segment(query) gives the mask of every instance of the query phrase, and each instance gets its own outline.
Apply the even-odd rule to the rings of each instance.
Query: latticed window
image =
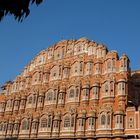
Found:
[[[49,92],[47,95],[47,100],[50,101],[52,100],[52,92]]]
[[[109,59],[107,63],[107,68],[110,69],[111,69],[111,61]]]
[[[29,128],[29,120],[23,120],[22,125],[22,130],[28,130]]]
[[[32,129],[37,129],[37,125],[38,123],[37,122],[33,122],[32,125]]]
[[[75,121],[75,117],[73,115],[71,118],[71,127],[74,127]]]
[[[99,89],[99,87],[95,87],[97,86],[93,87],[93,94],[98,95]]]
[[[18,106],[19,105],[19,101],[17,99],[15,102],[15,106]]]
[[[47,126],[47,119],[46,118],[42,118],[41,120],[41,124],[40,127],[42,128],[46,128]]]
[[[74,89],[70,89],[69,98],[73,98],[74,96]]]
[[[32,100],[32,96],[30,96],[28,102],[28,104],[31,104],[33,99]]]
[[[134,122],[133,117],[130,117],[129,120],[129,128],[133,128],[134,126]]]
[[[53,100],[56,100],[56,93],[57,95],[56,90],[53,94]]]
[[[106,123],[106,117],[103,113],[103,115],[101,115],[101,125],[105,125]]]
[[[18,130],[19,128],[19,124],[14,124],[14,130]]]
[[[52,127],[51,126],[51,117],[49,115],[48,120],[48,128]]]
[[[86,98],[89,94],[89,89],[84,89],[84,96],[86,96]]]
[[[76,97],[80,96],[79,95],[79,88],[77,86],[76,91]]]
[[[115,68],[115,59],[112,59],[112,64],[114,70]]]
[[[0,124],[0,130],[1,132],[3,128],[3,124]]]
[[[42,103],[43,101],[43,97],[39,97],[38,100],[39,103]]]
[[[8,124],[8,130],[11,131],[13,127],[13,125],[12,124]]]
[[[63,93],[59,93],[59,99],[63,99]]]
[[[36,97],[37,98],[35,94],[33,98],[33,103],[37,102],[36,101]]]
[[[64,120],[64,127],[70,127],[70,119],[67,115]]]
[[[108,90],[108,83],[105,83],[105,91],[107,94]]]
[[[12,107],[12,100],[9,100],[7,103],[7,107]]]
[[[58,128],[58,121],[54,121],[54,128]]]
[[[91,117],[87,120],[89,120],[88,123],[89,126],[94,126],[94,119],[95,118]]]
[[[84,71],[83,70],[83,62],[80,62],[80,72]]]
[[[6,122],[3,126],[3,131],[6,131],[7,126]]]
[[[84,126],[84,121],[81,117],[81,119],[79,119],[79,126]]]
[[[109,114],[107,114],[107,125],[110,125],[111,117],[111,115]]]
[[[110,91],[113,92],[114,90],[114,83],[112,82],[110,82]]]

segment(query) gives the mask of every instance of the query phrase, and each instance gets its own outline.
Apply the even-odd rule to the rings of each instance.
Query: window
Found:
[[[78,68],[76,64],[75,69],[75,73],[77,73],[78,72]]]
[[[115,117],[115,128],[119,129],[123,128],[123,116],[121,114],[117,114]]]
[[[110,71],[111,67],[111,61],[109,59],[107,62],[107,69],[109,69]]]
[[[15,102],[15,106],[18,106],[19,105],[19,101],[17,99]]]
[[[21,101],[21,106],[24,106],[25,104],[25,100],[23,98]]]
[[[71,118],[71,127],[74,127],[75,119],[73,115]]]
[[[79,126],[84,126],[84,123],[82,118],[80,119],[79,120]]]
[[[23,120],[22,125],[22,130],[28,130],[29,128],[29,121],[27,120]]]
[[[110,125],[111,117],[109,113],[107,116],[107,125]]]
[[[97,95],[99,90],[98,87],[93,87],[93,94]]]
[[[83,62],[80,62],[80,72],[84,71],[83,70]]]
[[[57,96],[56,91],[56,89],[53,94],[53,100],[56,100],[56,94]]]
[[[43,97],[39,97],[38,102],[41,103],[43,102]]]
[[[84,96],[88,97],[89,93],[89,89],[84,89]]]
[[[129,128],[133,128],[134,126],[134,124],[133,117],[130,117],[129,120]]]
[[[112,82],[110,82],[110,92],[112,93],[114,90],[114,83]]]
[[[47,100],[50,101],[52,100],[52,92],[48,92],[47,96]]]
[[[106,117],[103,113],[103,115],[101,115],[101,125],[105,125],[106,123]]]
[[[45,73],[45,81],[48,81],[49,79],[49,74],[47,73]]]
[[[115,68],[115,59],[112,59],[112,64],[114,70]]]
[[[49,115],[48,120],[48,128],[52,127],[51,126],[51,117]]]
[[[31,104],[32,102],[32,96],[30,96],[28,102],[28,104]]]
[[[19,128],[19,124],[14,124],[14,130],[18,130]]]
[[[0,130],[1,132],[3,128],[3,124],[0,124]]]
[[[89,126],[94,126],[94,119],[95,118],[91,117],[87,120],[89,120],[88,123]]]
[[[54,128],[58,128],[58,121],[54,121]]]
[[[59,93],[59,98],[60,100],[63,99],[63,93]]]
[[[108,83],[106,83],[105,86],[105,92],[108,93]]]
[[[8,100],[7,103],[6,107],[9,108],[11,108],[13,104],[13,101],[12,100]]]
[[[64,120],[64,127],[70,127],[70,119],[67,115]]]
[[[79,95],[79,90],[80,89],[76,88],[76,97],[80,96]]]
[[[3,131],[6,131],[7,126],[6,122],[3,126]]]
[[[47,126],[47,119],[46,118],[42,118],[41,120],[41,124],[40,127],[42,128],[46,128]]]
[[[124,95],[125,95],[125,82],[121,82],[117,84],[119,85],[118,86],[119,94]]]
[[[33,101],[34,105],[36,102],[36,98],[37,98],[35,94],[33,98]]]
[[[74,98],[74,89],[70,89],[69,98]]]
[[[13,126],[12,124],[8,124],[8,126],[7,130],[12,131],[12,127],[13,129],[12,125]]]
[[[37,122],[33,122],[32,125],[32,129],[37,129]]]

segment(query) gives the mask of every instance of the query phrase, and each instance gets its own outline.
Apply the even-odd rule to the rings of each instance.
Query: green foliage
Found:
[[[0,21],[7,15],[13,15],[15,19],[21,22],[22,22],[24,18],[25,18],[29,15],[30,11],[29,6],[31,5],[29,4],[34,4],[38,5],[44,1],[42,0],[0,0]]]

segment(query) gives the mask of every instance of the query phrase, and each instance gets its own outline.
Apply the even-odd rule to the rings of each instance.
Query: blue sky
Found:
[[[140,0],[45,0],[39,7],[31,5],[31,12],[29,16],[21,23],[16,22],[13,17],[9,16],[4,19],[0,24],[0,87],[6,80],[13,80],[23,69],[33,57],[43,49],[62,39],[77,39],[81,37],[86,37],[98,42],[107,45],[110,50],[117,50],[120,54],[125,53],[129,56],[131,63],[131,68],[135,70],[140,68],[140,7]]]

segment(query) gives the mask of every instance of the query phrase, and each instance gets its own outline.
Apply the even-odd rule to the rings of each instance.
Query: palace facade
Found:
[[[0,139],[10,138],[25,139],[70,139],[93,140],[121,140],[133,138],[139,138],[140,132],[140,76],[140,71],[132,71],[129,66],[129,58],[124,53],[119,58],[117,51],[109,51],[105,45],[97,43],[86,38],[81,38],[78,40],[63,40],[55,44],[40,52],[24,69],[20,75],[18,75],[14,81],[7,81],[2,87],[0,98]]]

